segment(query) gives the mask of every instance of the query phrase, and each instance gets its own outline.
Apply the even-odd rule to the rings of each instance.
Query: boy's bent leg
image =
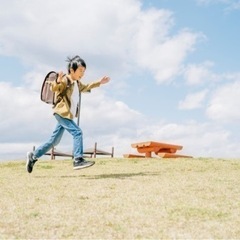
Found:
[[[64,118],[56,114],[55,115],[55,116],[59,123],[60,124],[73,136],[74,146],[73,153],[74,151],[74,159],[73,166],[74,170],[76,170],[84,168],[89,167],[95,164],[95,162],[93,161],[86,161],[83,157],[83,149],[82,132],[78,125],[72,120]]]
[[[73,152],[74,158],[81,158],[83,155],[83,147],[82,132],[78,125],[72,120],[70,119],[64,118],[56,114],[55,115],[55,116],[59,124],[70,133],[73,137]]]

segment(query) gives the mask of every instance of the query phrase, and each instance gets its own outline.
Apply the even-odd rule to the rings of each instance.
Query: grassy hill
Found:
[[[90,168],[76,171],[72,170],[72,160],[65,160],[41,161],[37,162],[32,173],[28,174],[25,169],[25,161],[14,161],[0,163],[0,239],[240,239],[240,160],[202,159],[170,159],[166,160],[156,159],[116,159],[107,158],[103,159],[97,158],[94,166]]]

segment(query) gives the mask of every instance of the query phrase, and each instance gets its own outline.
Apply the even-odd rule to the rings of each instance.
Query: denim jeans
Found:
[[[34,155],[36,158],[40,158],[42,156],[52,148],[57,145],[60,141],[62,137],[65,130],[66,129],[73,137],[73,152],[74,158],[82,157],[83,153],[83,147],[82,132],[78,125],[72,120],[70,119],[64,118],[57,114],[54,114],[55,117],[58,123],[49,140],[34,151]]]

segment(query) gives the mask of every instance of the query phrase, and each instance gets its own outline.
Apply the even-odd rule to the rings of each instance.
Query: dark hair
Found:
[[[68,57],[66,61],[68,62],[68,67],[67,65],[68,71],[69,74],[70,72],[71,67],[75,73],[75,71],[76,71],[79,66],[81,66],[85,68],[86,68],[86,64],[84,60],[77,55],[76,56],[72,58]]]

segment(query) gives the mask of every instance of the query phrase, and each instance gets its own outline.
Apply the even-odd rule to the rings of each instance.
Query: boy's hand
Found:
[[[63,76],[64,75],[63,72],[59,72],[58,74],[57,83],[58,83],[62,82]]]
[[[109,82],[110,81],[110,77],[106,76],[102,77],[100,80],[100,84],[105,84]]]

